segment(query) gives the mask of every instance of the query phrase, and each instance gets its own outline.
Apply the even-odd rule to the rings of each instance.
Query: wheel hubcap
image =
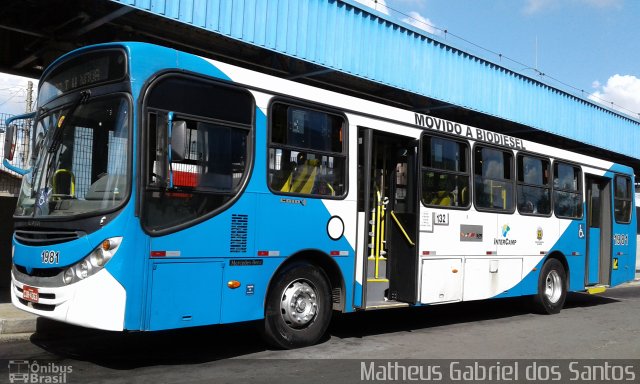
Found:
[[[557,271],[553,270],[548,273],[546,278],[545,287],[545,295],[551,303],[556,303],[560,298],[562,294],[562,290],[561,279]]]
[[[316,316],[318,308],[317,293],[315,288],[308,280],[296,280],[286,287],[282,294],[280,307],[282,316],[286,324],[293,328],[302,328],[310,324]]]

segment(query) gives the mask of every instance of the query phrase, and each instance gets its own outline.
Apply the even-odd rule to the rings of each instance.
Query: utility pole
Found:
[[[26,108],[25,112],[28,113],[32,112],[33,88],[33,83],[32,81],[28,81],[27,85],[26,100]]]
[[[31,129],[32,119],[26,119],[24,123],[22,159],[23,163],[22,165],[25,169],[27,164],[27,159],[29,159],[30,151],[30,133]],[[28,113],[32,112],[33,108],[33,82],[29,80],[27,84],[26,101],[26,105],[25,112]]]

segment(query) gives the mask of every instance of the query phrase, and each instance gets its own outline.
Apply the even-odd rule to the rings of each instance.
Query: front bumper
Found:
[[[26,284],[31,287],[37,288],[40,296],[37,304],[23,299],[23,288],[25,283],[17,280],[14,271],[12,275],[11,298],[14,306],[24,311],[63,322],[90,328],[114,331],[122,331],[124,327],[124,321],[126,301],[126,292],[124,288],[107,270],[104,269],[86,279],[67,286],[51,287],[41,287],[36,285]]]

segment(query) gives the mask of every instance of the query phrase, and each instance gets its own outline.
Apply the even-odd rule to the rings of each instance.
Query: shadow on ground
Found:
[[[74,326],[40,318],[38,322],[37,331],[31,338],[32,343],[62,359],[68,358],[90,362],[111,369],[124,370],[161,365],[198,364],[236,357],[240,357],[267,350],[268,346],[262,342],[258,330],[261,323],[256,322],[151,332],[106,332]],[[361,312],[335,316],[323,343],[332,336],[343,339],[362,338],[373,335],[433,328],[454,324],[508,318],[518,316],[538,316],[530,312],[530,298],[517,298],[469,302],[446,305]],[[606,305],[619,301],[608,297],[571,293],[567,296],[566,309]]]

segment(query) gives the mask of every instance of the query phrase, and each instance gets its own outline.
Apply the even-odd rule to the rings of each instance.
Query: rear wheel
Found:
[[[326,331],[330,321],[331,315],[330,287],[324,272],[320,269],[309,264],[297,263],[287,267],[276,275],[270,288],[267,296],[263,334],[267,342],[274,346],[287,349],[297,348],[314,344],[319,341]]]
[[[548,259],[543,266],[538,281],[538,293],[534,297],[534,303],[536,311],[543,314],[554,314],[559,313],[563,306],[566,298],[567,290],[567,285],[566,272],[561,262],[556,259]]]

